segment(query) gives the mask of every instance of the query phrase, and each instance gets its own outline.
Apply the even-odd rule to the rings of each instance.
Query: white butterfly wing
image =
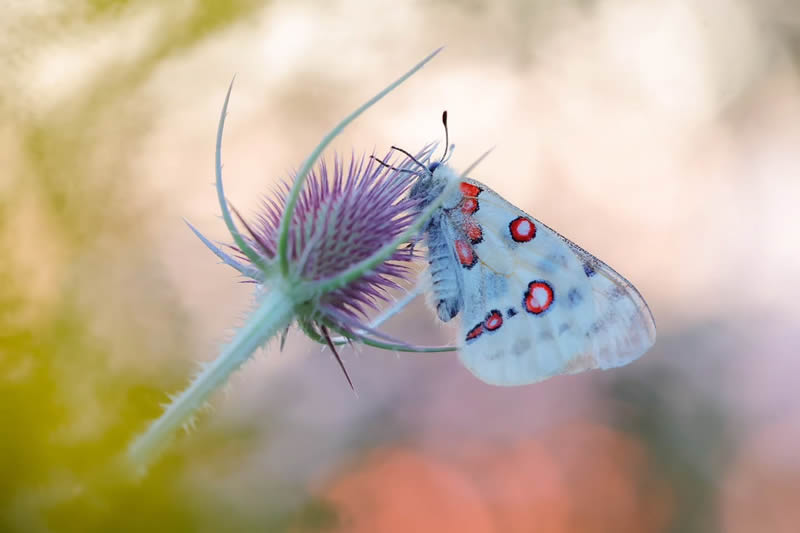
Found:
[[[564,239],[575,255],[581,259],[584,271],[590,279],[595,309],[594,315],[597,319],[590,326],[590,338],[592,342],[592,349],[598,368],[611,368],[625,365],[641,356],[656,342],[656,328],[654,318],[644,299],[634,286],[609,266],[568,240]]]
[[[460,359],[467,368],[481,380],[496,385],[518,385],[536,382],[560,374],[569,374],[595,368],[610,368],[627,364],[647,351],[655,342],[655,326],[651,313],[638,291],[625,279],[601,261],[503,199],[484,185],[473,180],[465,180],[463,208],[450,210],[451,231],[455,234],[456,257],[460,261],[464,304],[461,322]]]

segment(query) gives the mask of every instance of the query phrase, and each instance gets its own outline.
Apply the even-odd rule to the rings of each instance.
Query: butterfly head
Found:
[[[446,164],[452,155],[454,149],[454,145],[449,145],[449,135],[447,123],[447,110],[442,113],[442,121],[445,131],[445,150],[441,158],[437,161],[432,162],[427,165],[420,163],[419,165],[423,170],[418,173],[419,177],[416,182],[412,187],[409,194],[410,199],[414,200],[418,200],[423,208],[435,200],[444,190],[451,178],[453,172]]]
[[[428,164],[424,172],[420,172],[418,178],[410,190],[409,197],[412,200],[418,200],[420,208],[423,208],[432,202],[443,192],[449,181],[449,174],[452,174],[452,170],[446,165],[439,161]]]

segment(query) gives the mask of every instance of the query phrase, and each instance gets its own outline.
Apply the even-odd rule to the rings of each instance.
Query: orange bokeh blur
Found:
[[[474,533],[491,532],[519,533],[533,531],[550,533],[615,531],[620,532],[661,531],[670,520],[670,490],[650,471],[646,451],[633,437],[593,423],[575,422],[554,429],[540,440],[525,440],[511,444],[454,450],[450,456],[401,447],[374,451],[352,469],[337,476],[323,491],[324,497],[341,509],[339,530],[357,532],[433,531]]]

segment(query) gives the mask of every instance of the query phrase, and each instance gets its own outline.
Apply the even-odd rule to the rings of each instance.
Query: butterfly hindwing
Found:
[[[483,381],[499,385],[517,385],[539,381],[560,374],[567,374],[593,368],[609,368],[626,364],[646,351],[655,341],[655,327],[647,305],[633,286],[601,261],[503,199],[480,182],[464,178],[460,185],[460,196],[443,209],[439,237],[449,242],[452,252],[451,269],[461,292],[460,358],[467,368]],[[449,179],[458,179],[453,171],[443,165],[436,171]]]
[[[584,270],[591,283],[593,296],[595,321],[590,324],[592,352],[595,356],[599,368],[609,368],[624,365],[636,359],[654,344],[656,336],[656,329],[654,319],[650,310],[640,293],[634,286],[610,267],[581,248],[565,239],[575,255],[581,259]]]

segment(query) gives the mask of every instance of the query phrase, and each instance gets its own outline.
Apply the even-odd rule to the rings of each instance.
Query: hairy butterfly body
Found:
[[[610,368],[624,365],[639,357],[654,344],[656,333],[653,317],[645,301],[635,287],[603,262],[502,198],[483,184],[472,179],[462,178],[443,162],[433,162],[409,192],[424,208],[447,189],[447,196],[425,228],[424,239],[428,249],[433,303],[440,319],[446,322],[461,314],[459,357],[463,364],[479,379],[495,385],[520,385],[540,381],[559,374],[570,374],[594,368]],[[457,180],[458,187],[447,186]]]

